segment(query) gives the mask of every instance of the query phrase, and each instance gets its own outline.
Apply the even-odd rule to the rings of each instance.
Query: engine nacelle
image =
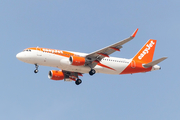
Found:
[[[51,70],[50,72],[49,70],[48,78],[54,80],[63,80],[64,78],[64,73],[61,71],[55,70]]]
[[[69,59],[71,65],[78,66],[83,66],[84,65],[86,60],[85,59],[84,57],[73,56],[72,55]]]

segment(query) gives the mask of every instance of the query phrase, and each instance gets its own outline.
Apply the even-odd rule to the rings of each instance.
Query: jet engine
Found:
[[[78,66],[83,66],[84,65],[86,60],[85,59],[84,57],[73,56],[72,55],[69,59],[71,65]]]
[[[51,70],[50,72],[49,70],[48,78],[54,80],[63,80],[64,78],[64,73],[61,71],[55,70]]]

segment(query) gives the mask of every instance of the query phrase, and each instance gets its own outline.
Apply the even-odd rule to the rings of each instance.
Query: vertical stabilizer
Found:
[[[152,61],[153,59],[153,57],[155,49],[156,44],[156,40],[150,39],[141,49],[134,57],[133,60],[135,61],[139,61],[144,63],[148,63]]]

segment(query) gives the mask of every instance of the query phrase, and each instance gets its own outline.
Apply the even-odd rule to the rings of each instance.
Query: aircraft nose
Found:
[[[16,56],[17,59],[22,61],[25,56],[23,55],[25,54],[20,53],[19,52]]]

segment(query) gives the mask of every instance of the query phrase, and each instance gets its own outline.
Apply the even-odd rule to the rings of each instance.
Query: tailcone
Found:
[[[151,70],[152,71],[157,70],[161,70],[161,67],[158,65],[154,65]]]

